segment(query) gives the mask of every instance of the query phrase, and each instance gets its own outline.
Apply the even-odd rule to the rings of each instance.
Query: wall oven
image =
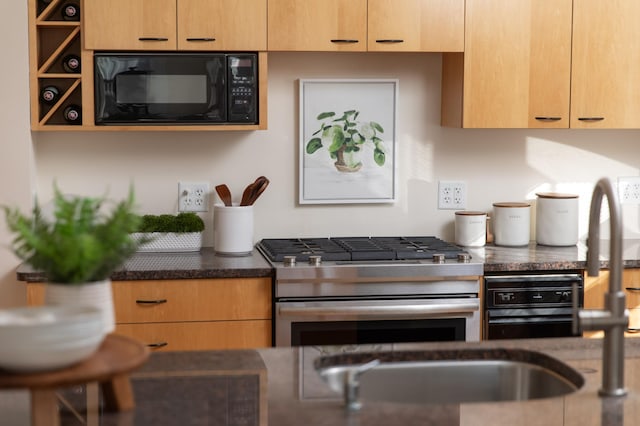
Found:
[[[95,123],[101,125],[144,124],[224,124],[228,123],[247,124],[257,123],[258,87],[257,53],[115,53],[101,52],[94,55]]]
[[[275,287],[274,336],[276,346],[303,346],[371,344],[436,341],[478,341],[481,335],[479,285],[484,265],[471,260],[468,254],[459,248],[432,237],[356,237],[354,238],[262,240],[257,247],[274,266],[276,271]]]
[[[573,336],[572,327],[572,296],[574,283],[579,293],[579,307],[583,307],[584,293],[583,278],[579,271],[565,271],[540,273],[490,275],[484,276],[485,290],[485,307],[484,334],[490,340],[499,339],[554,337],[566,337]]]

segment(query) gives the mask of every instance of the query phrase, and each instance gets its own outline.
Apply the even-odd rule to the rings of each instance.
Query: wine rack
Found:
[[[64,110],[71,105],[76,105],[82,108],[82,93],[83,71],[72,70],[64,66],[64,61],[71,55],[80,59],[80,70],[82,70],[81,19],[73,20],[63,18],[63,10],[69,3],[80,7],[80,1],[58,0],[45,1],[41,0],[29,0],[30,64],[31,126],[33,130],[72,130],[82,128],[82,119],[73,124],[69,123],[64,117]],[[50,102],[45,102],[40,98],[44,88],[53,86],[57,91],[57,96]]]

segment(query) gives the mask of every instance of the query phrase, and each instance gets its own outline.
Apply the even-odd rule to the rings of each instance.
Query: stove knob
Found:
[[[433,263],[445,263],[445,255],[443,254],[433,254],[432,259]]]
[[[284,256],[283,259],[284,266],[295,266],[296,262],[296,256]]]
[[[313,266],[318,266],[322,263],[321,262],[322,259],[320,255],[312,255],[310,256],[309,257],[309,264]]]
[[[467,253],[458,253],[457,256],[457,261],[460,263],[469,263],[470,261],[471,256]]]

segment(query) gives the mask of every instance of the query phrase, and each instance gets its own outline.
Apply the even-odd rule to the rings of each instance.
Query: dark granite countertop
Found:
[[[530,425],[600,426],[605,425],[636,425],[640,414],[640,339],[626,338],[625,385],[629,393],[625,398],[598,398],[597,391],[601,384],[602,339],[558,338],[463,343],[459,342],[338,347],[270,348],[256,350],[154,353],[146,364],[132,375],[136,404],[134,412],[101,414],[99,425],[159,426],[180,425],[342,426],[485,425],[497,426]],[[394,357],[413,359],[438,358],[445,351],[455,352],[469,349],[508,357],[523,350],[534,351],[530,359],[536,359],[540,353],[556,358],[579,372],[586,382],[578,391],[564,396],[518,402],[445,404],[376,402],[365,402],[359,413],[346,413],[342,402],[317,375],[313,367],[315,359],[323,354],[387,351],[396,352]],[[0,418],[13,424],[28,424],[28,396],[25,391],[0,391]],[[64,391],[68,402],[81,410],[86,399],[80,390]],[[67,408],[62,408],[62,426],[79,424]]]
[[[174,253],[136,253],[117,271],[111,277],[113,281],[132,280],[158,280],[181,279],[217,278],[236,278],[269,277],[273,276],[273,269],[256,249],[250,256],[224,256],[216,255],[212,247],[204,247],[198,252]],[[21,281],[34,282],[41,282],[45,280],[44,274],[34,270],[27,265],[23,264],[17,268],[17,279]]]
[[[256,249],[250,256],[234,257],[216,255],[213,248],[205,247],[200,252],[188,253],[138,253],[128,260],[123,267],[112,275],[113,281],[128,280],[143,280],[250,277],[271,277],[275,273],[269,264]],[[491,244],[481,248],[467,248],[473,258],[484,262],[484,272],[522,271],[579,270],[586,269],[586,244],[581,241],[576,246],[562,247],[541,246],[533,242],[523,247],[502,247]],[[640,239],[624,240],[623,255],[625,268],[640,268]],[[33,270],[27,265],[21,264],[16,272],[18,280],[30,282],[39,282],[44,280],[43,274]],[[601,266],[608,269],[608,241],[601,241]]]

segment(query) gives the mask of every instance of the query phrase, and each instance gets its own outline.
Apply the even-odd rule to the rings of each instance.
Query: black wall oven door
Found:
[[[567,273],[516,274],[485,276],[485,308],[484,335],[486,339],[502,339],[564,337],[574,336],[572,329],[572,294],[575,288],[578,292],[579,307],[583,307],[583,279],[580,273],[565,272]]]

